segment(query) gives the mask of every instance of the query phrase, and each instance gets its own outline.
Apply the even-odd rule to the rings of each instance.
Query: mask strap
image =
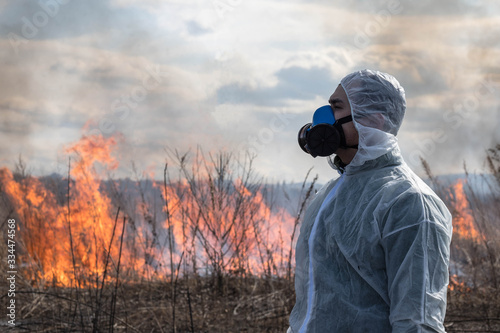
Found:
[[[346,140],[344,135],[344,131],[342,129],[341,125],[345,123],[352,122],[353,120],[352,115],[350,115],[336,120],[335,125],[337,128],[340,134],[341,138],[341,143],[343,147],[347,148],[351,148],[358,149],[358,145],[347,146],[346,144]]]
[[[353,120],[352,115],[350,115],[345,117],[344,117],[337,120],[336,123],[339,123],[337,124],[341,125],[348,122],[352,122]]]

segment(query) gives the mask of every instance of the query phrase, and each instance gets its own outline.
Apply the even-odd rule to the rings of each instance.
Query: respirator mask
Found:
[[[317,109],[314,114],[312,123],[305,124],[299,131],[298,136],[298,141],[299,145],[303,151],[315,157],[318,156],[326,157],[336,153],[338,148],[358,148],[357,145],[351,146],[347,146],[342,124],[353,121],[352,115],[347,116],[336,120],[334,114],[332,107],[328,104]]]

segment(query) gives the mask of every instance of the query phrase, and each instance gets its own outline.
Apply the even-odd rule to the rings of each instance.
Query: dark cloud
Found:
[[[429,55],[415,53],[411,56],[410,61],[407,65],[401,68],[387,68],[391,75],[396,77],[405,90],[407,99],[432,94],[439,94],[447,91],[451,88],[446,81],[445,75],[450,73],[443,72],[443,68],[439,61],[426,61]],[[366,63],[366,68],[384,68],[378,63]]]
[[[18,134],[25,133],[30,133],[33,126],[33,124],[41,122],[44,120],[38,112],[22,113],[15,110],[10,109],[5,105],[1,105],[2,115],[0,122],[0,131],[4,134],[21,136]]]
[[[12,39],[14,35],[29,40],[40,40],[73,37],[117,29],[124,37],[145,25],[155,25],[156,19],[145,11],[135,7],[113,7],[108,0],[88,0],[84,1],[70,0],[63,1],[49,0],[34,1],[28,0],[10,0],[2,9],[0,13],[0,35]]]
[[[199,22],[192,20],[190,20],[186,22],[186,26],[189,34],[192,35],[197,36],[212,32],[212,30],[204,27],[198,23]]]
[[[443,0],[439,1],[425,0],[418,1],[410,0],[375,0],[371,1],[365,0],[361,1],[357,0],[337,1],[323,0],[315,0],[311,2],[329,7],[333,5],[337,8],[341,9],[354,10],[359,13],[373,13],[384,10],[393,11],[399,15],[418,16],[422,15],[431,16],[459,16],[463,15],[484,16],[492,16],[497,14],[500,5],[494,1],[482,0]],[[311,4],[310,0],[299,0],[298,2]]]
[[[491,15],[491,11],[494,7],[498,9],[498,5],[493,3],[493,1],[459,0],[453,0],[433,1],[429,0],[419,1],[410,1],[401,1],[401,3],[404,8],[403,15],[411,15],[452,16],[460,16],[464,15],[479,16],[487,16]]]
[[[285,103],[290,100],[308,100],[313,99],[319,96],[324,97],[326,101],[335,88],[338,83],[328,67],[316,67],[306,68],[294,66],[280,69],[275,75],[278,80],[277,85],[270,87],[250,87],[252,86],[237,83],[225,85],[218,89],[217,94],[217,101],[222,104],[225,103],[246,104],[263,105],[277,105]]]

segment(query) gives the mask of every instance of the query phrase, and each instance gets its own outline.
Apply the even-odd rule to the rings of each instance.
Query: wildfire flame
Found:
[[[184,264],[188,263],[194,272],[201,263],[216,262],[224,272],[236,271],[257,274],[276,272],[283,268],[284,255],[290,247],[294,218],[284,210],[271,209],[259,189],[250,189],[242,179],[237,178],[231,182],[229,192],[218,192],[215,179],[201,179],[196,185],[185,181],[161,185],[153,181],[153,188],[160,192],[166,201],[162,208],[164,220],[155,215],[152,205],[144,196],[136,202],[132,212],[124,212],[128,207],[123,207],[119,217],[117,203],[103,187],[103,176],[95,170],[98,165],[103,171],[116,170],[119,162],[112,156],[118,140],[114,137],[106,138],[100,135],[85,136],[79,141],[69,146],[65,151],[76,156],[71,162],[70,177],[66,194],[62,196],[35,177],[15,177],[11,171],[5,168],[0,169],[0,184],[9,198],[21,222],[19,232],[24,250],[20,257],[24,265],[31,267],[22,272],[34,283],[50,281],[55,285],[73,286],[85,276],[87,284],[95,286],[105,279],[112,278],[117,269],[117,261],[121,261],[122,272],[139,277],[166,276],[184,260]]]
[[[117,163],[110,154],[117,141],[113,138],[106,139],[101,136],[89,137],[84,136],[80,141],[66,149],[67,152],[74,152],[77,156],[76,162],[71,169],[72,181],[69,186],[70,190],[65,199],[70,201],[63,202],[37,178],[29,176],[17,182],[11,172],[4,168],[0,171],[0,181],[6,193],[10,197],[18,215],[21,219],[20,234],[25,247],[24,262],[30,265],[30,279],[40,281],[52,281],[57,284],[70,286],[80,274],[90,272],[95,276],[102,277],[105,269],[104,261],[108,255],[117,257],[116,239],[111,245],[114,222],[113,212],[116,216],[116,208],[112,207],[110,198],[100,192],[100,180],[93,166],[97,161],[110,170],[117,168]]]
[[[480,239],[480,234],[475,227],[474,222],[474,218],[471,211],[464,188],[464,181],[460,180],[454,184],[452,188],[454,195],[453,206],[454,204],[453,213],[453,233],[457,236],[461,238],[477,241]]]
[[[454,274],[451,274],[449,278],[449,284],[448,289],[451,291],[467,292],[471,290],[470,289],[469,286],[468,288],[464,281],[461,281],[458,275]]]

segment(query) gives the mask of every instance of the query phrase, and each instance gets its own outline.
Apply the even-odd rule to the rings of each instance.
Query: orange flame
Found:
[[[461,281],[458,275],[454,274],[452,275],[450,275],[449,280],[448,290],[453,291],[466,292],[470,291],[470,288],[467,287],[464,281]]]
[[[474,225],[474,220],[471,209],[470,209],[466,194],[464,190],[464,181],[460,180],[453,186],[454,199],[453,220],[453,233],[461,238],[477,241],[480,239],[480,234],[477,230]]]
[[[242,272],[250,274],[282,274],[286,268],[287,256],[295,218],[283,209],[272,208],[267,204],[261,189],[252,189],[240,179],[230,180],[230,192],[221,191],[210,177],[198,179],[197,192],[190,189],[191,184],[185,180],[161,186],[153,181],[153,188],[160,191],[166,201],[162,209],[166,217],[164,221],[157,223],[157,217],[150,202],[144,197],[136,203],[133,212],[122,212],[128,219],[122,253],[120,247],[122,220],[117,218],[117,203],[102,188],[102,178],[96,167],[100,166],[102,171],[113,170],[119,166],[112,152],[117,144],[116,138],[106,138],[100,135],[87,136],[66,148],[65,152],[77,155],[72,160],[68,192],[58,195],[35,177],[26,177],[19,180],[6,168],[0,169],[0,183],[10,199],[22,223],[20,234],[25,250],[21,260],[32,268],[24,273],[33,282],[51,281],[56,285],[73,286],[84,278],[86,283],[93,286],[113,277],[119,256],[124,271],[131,275],[139,277],[166,276],[176,264],[190,260],[191,269],[195,270],[196,263],[218,262],[224,272]]]
[[[69,200],[67,204],[60,203],[65,199],[58,198],[35,177],[27,177],[16,183],[11,172],[5,168],[1,170],[0,179],[16,210],[23,223],[20,231],[26,250],[25,261],[32,266],[30,279],[34,280],[53,281],[57,284],[72,285],[80,274],[90,272],[96,279],[96,283],[102,277],[106,268],[104,263],[109,252],[112,257],[117,257],[117,247],[111,244],[116,209],[111,204],[110,198],[100,192],[100,181],[93,167],[96,162],[100,162],[107,170],[117,168],[117,163],[111,156],[111,151],[116,143],[114,138],[105,139],[101,136],[85,137],[66,150],[77,153],[77,160],[71,171],[74,180],[70,186]]]

